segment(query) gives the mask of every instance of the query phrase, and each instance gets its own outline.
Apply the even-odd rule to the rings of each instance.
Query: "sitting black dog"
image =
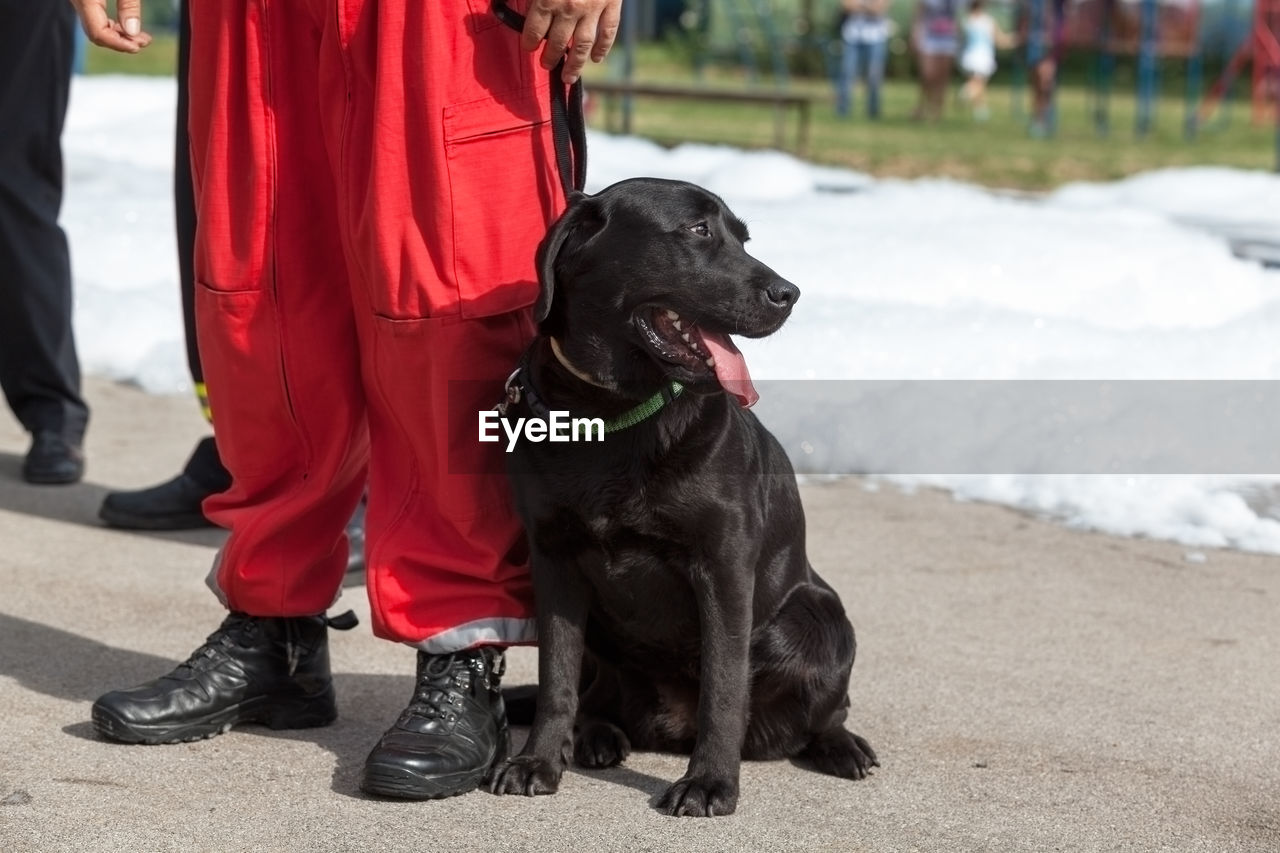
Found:
[[[616,765],[634,748],[692,753],[687,773],[663,794],[658,808],[670,815],[721,816],[736,810],[741,759],[801,758],[824,773],[862,779],[878,761],[867,741],[843,728],[856,640],[839,598],[811,567],[806,557],[804,517],[792,468],[778,442],[746,408],[756,397],[741,354],[727,336],[765,337],[788,318],[800,291],[743,250],[748,230],[716,195],[686,182],[634,178],[593,196],[577,195],[538,249],[541,295],[535,309],[540,332],[509,384],[504,419],[547,419],[549,409],[605,420],[603,441],[517,442],[508,459],[516,502],[529,534],[540,641],[537,713],[523,753],[493,767],[488,784],[493,793],[553,794],[566,764],[571,735],[577,763],[594,768]]]

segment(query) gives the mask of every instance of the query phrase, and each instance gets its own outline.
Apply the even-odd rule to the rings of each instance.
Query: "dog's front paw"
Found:
[[[598,719],[590,719],[583,722],[575,733],[574,742],[574,759],[579,766],[598,769],[615,766],[623,762],[630,754],[631,746],[626,734],[614,724]]]
[[[859,735],[851,733],[853,741],[853,746],[850,757],[850,766],[848,772],[843,774],[848,778],[862,779],[869,775],[871,767],[879,767],[880,763],[875,752],[869,743]]]
[[[657,809],[672,816],[712,817],[732,814],[736,809],[738,794],[738,783],[734,780],[700,776],[684,778],[672,784],[658,801]]]
[[[520,794],[531,796],[556,793],[563,771],[563,766],[532,755],[517,755],[493,767],[490,771],[487,781],[490,792],[498,795],[507,794]]]
[[[804,759],[808,759],[819,772],[850,779],[863,779],[870,775],[871,768],[881,766],[876,754],[868,742],[860,736],[841,728],[835,728],[816,737],[799,756]]]

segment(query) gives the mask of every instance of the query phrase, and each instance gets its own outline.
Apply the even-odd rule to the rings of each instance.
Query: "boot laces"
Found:
[[[459,707],[464,703],[467,692],[474,692],[477,678],[485,689],[496,689],[498,680],[505,668],[505,661],[500,651],[486,648],[472,651],[440,655],[423,655],[414,694],[407,710],[426,719],[442,719],[448,722],[456,721]]]
[[[244,645],[238,640],[254,638],[259,628],[259,619],[246,614],[233,612],[229,614],[219,628],[207,637],[206,641],[191,654],[178,668],[197,671],[213,666],[229,657],[229,650],[238,645]]]
[[[232,611],[224,620],[217,630],[208,636],[205,643],[195,650],[178,668],[196,671],[214,666],[230,657],[230,650],[236,647],[247,647],[254,643],[265,618]],[[298,618],[282,618],[283,630],[283,642],[290,678],[295,674],[303,654],[311,646],[306,642]],[[326,627],[347,632],[358,625],[359,621],[354,612],[350,610],[336,616],[320,615]]]

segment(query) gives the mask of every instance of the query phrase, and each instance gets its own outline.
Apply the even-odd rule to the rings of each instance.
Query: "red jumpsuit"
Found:
[[[478,411],[491,407],[534,329],[526,307],[536,298],[535,246],[565,200],[556,175],[549,120],[548,76],[480,0],[211,0],[192,4],[191,141],[198,210],[196,260],[198,337],[222,455],[235,480],[232,489],[205,502],[207,515],[232,531],[210,577],[227,606],[259,617],[319,614],[335,600],[346,564],[345,524],[368,481],[367,567],[375,633],[434,652],[535,639],[523,536],[502,477],[490,474],[498,445],[477,442]]]

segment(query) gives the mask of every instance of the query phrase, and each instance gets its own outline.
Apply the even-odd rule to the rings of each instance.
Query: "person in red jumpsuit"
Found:
[[[507,725],[498,688],[504,647],[536,641],[525,543],[507,489],[475,435],[478,411],[490,408],[534,330],[529,308],[536,296],[535,247],[565,202],[556,167],[550,124],[550,71],[564,56],[563,81],[576,81],[587,60],[602,61],[617,34],[621,0],[530,0],[510,4],[527,15],[522,35],[503,27],[484,0],[222,0],[191,5],[190,138],[197,206],[196,299],[199,347],[231,488],[204,503],[209,518],[231,531],[208,580],[230,613],[205,644],[173,672],[135,688],[107,693],[93,705],[93,725],[108,740],[165,744],[207,737],[247,721],[285,729],[329,724],[336,715],[327,651],[327,627],[347,627],[323,615],[337,596],[348,558],[344,528],[368,480],[366,560],[374,632],[418,649],[417,679],[412,701],[369,754],[360,785],[369,793],[416,800],[472,790],[507,746]],[[73,0],[91,42],[128,53],[146,48],[140,0],[120,0],[114,20],[102,0]]]

